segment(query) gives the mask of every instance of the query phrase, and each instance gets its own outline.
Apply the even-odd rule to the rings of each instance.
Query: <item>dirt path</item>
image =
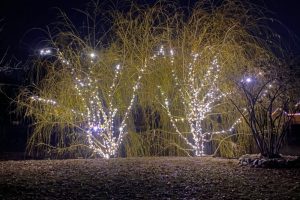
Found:
[[[100,159],[88,160],[81,159],[75,160],[4,161],[0,163],[0,199],[255,199],[300,199],[300,169],[259,169],[244,167],[239,167],[236,160],[231,160],[208,158],[159,157],[161,158],[133,158],[104,160]]]

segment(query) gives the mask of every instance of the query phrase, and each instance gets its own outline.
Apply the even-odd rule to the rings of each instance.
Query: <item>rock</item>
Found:
[[[257,166],[260,167],[262,166],[262,160],[257,160]]]
[[[252,159],[250,158],[246,158],[246,162],[249,164],[253,163],[252,162]]]
[[[259,165],[260,161],[259,159],[256,159],[253,161],[253,165]]]
[[[283,168],[300,167],[300,157],[290,156],[281,156],[277,158],[267,158],[263,157],[259,154],[257,154],[251,155],[247,154],[245,155],[240,157],[239,160],[239,165],[244,166],[246,166],[258,168]]]

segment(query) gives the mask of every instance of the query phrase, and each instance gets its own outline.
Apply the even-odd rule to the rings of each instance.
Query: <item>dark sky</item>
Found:
[[[41,32],[33,29],[34,28],[45,28],[47,24],[54,22],[57,16],[57,7],[70,14],[73,14],[73,18],[76,12],[71,10],[74,8],[84,9],[87,1],[83,0],[8,0],[0,0],[0,19],[5,20],[0,23],[3,28],[2,32],[0,32],[0,52],[2,52],[8,48],[10,52],[16,55],[16,57],[25,57],[28,55],[32,54],[37,46],[39,40],[41,40]],[[300,0],[249,0],[251,1],[263,5],[273,12],[274,17],[280,21],[297,36],[300,36]],[[300,52],[300,48],[294,44],[294,50]],[[181,3],[183,5],[187,4],[188,0],[182,0]],[[286,30],[279,30],[279,32],[283,32]],[[190,0],[191,2],[195,2],[195,0]]]

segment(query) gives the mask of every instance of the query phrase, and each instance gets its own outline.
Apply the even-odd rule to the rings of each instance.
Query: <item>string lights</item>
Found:
[[[40,56],[47,56],[52,54],[53,53],[51,49],[49,48],[43,48],[42,50],[41,48],[39,52]]]
[[[144,65],[140,70],[136,81],[132,89],[131,97],[128,105],[124,113],[120,113],[116,105],[113,104],[114,93],[118,81],[124,67],[120,63],[115,65],[114,70],[114,77],[107,93],[108,98],[105,102],[103,95],[99,89],[97,80],[93,80],[91,70],[83,76],[78,74],[73,68],[70,72],[74,78],[74,87],[84,106],[84,111],[78,112],[72,109],[73,114],[82,116],[85,122],[80,125],[86,134],[89,148],[104,158],[108,158],[116,156],[118,149],[122,142],[124,137],[127,133],[126,127],[127,125],[126,121],[133,106],[142,77],[147,65]],[[217,57],[213,58],[203,77],[199,78],[196,72],[197,62],[201,55],[194,52],[191,56],[192,60],[188,65],[188,78],[181,83],[174,70],[172,70],[172,74],[175,84],[178,88],[179,93],[183,101],[184,109],[184,117],[180,118],[174,118],[171,112],[169,99],[161,87],[158,86],[164,101],[164,106],[170,119],[172,125],[179,136],[193,149],[196,156],[203,156],[205,153],[205,143],[211,140],[208,138],[215,134],[222,134],[228,132],[232,132],[237,124],[241,123],[241,117],[227,130],[211,132],[204,130],[203,126],[203,122],[207,119],[213,108],[226,94],[221,92],[217,85],[219,78],[220,67]],[[168,50],[162,45],[160,47],[150,59],[155,60],[160,57],[166,58],[168,56],[172,65],[174,64],[175,49]],[[192,138],[189,138],[178,129],[177,122],[184,122],[188,123]],[[31,99],[37,101],[48,104],[57,106],[58,104],[55,100],[47,99],[32,95]],[[70,65],[70,61],[64,59],[62,53],[58,52],[58,57],[62,64]],[[92,51],[88,56],[93,62],[98,56]],[[248,84],[253,80],[245,79]]]
[[[205,153],[205,142],[211,141],[207,137],[215,134],[220,134],[234,131],[235,126],[241,122],[241,118],[237,119],[229,129],[220,131],[210,132],[205,131],[203,127],[203,123],[208,117],[215,105],[228,94],[221,92],[217,85],[219,78],[220,66],[216,57],[214,57],[210,65],[206,71],[203,77],[199,78],[196,70],[197,62],[201,54],[194,53],[190,56],[192,61],[188,65],[188,76],[187,80],[180,83],[175,71],[172,69],[172,75],[176,86],[179,86],[179,93],[184,106],[184,117],[179,119],[176,118],[172,115],[170,107],[170,102],[165,93],[159,85],[158,87],[164,100],[164,106],[170,119],[172,125],[176,132],[193,150],[196,156],[203,156]],[[189,131],[192,135],[192,139],[188,139],[188,136],[180,131],[177,125],[177,122],[184,122],[186,120],[189,126]],[[174,62],[174,51],[172,48],[170,51],[172,65]],[[161,51],[165,48],[160,48],[159,55],[165,55],[166,53]]]
[[[116,64],[114,68],[114,77],[113,79],[107,95],[109,97],[105,100],[103,97],[102,91],[99,89],[97,80],[93,80],[93,71],[89,71],[88,73],[81,74],[76,72],[73,68],[70,72],[74,79],[74,87],[84,106],[84,111],[79,112],[71,109],[72,113],[83,118],[83,122],[79,125],[84,132],[86,133],[88,146],[97,154],[104,158],[115,157],[118,149],[122,142],[124,137],[127,133],[126,127],[127,125],[127,120],[135,100],[142,76],[147,66],[147,65],[142,66],[138,74],[137,80],[134,84],[129,104],[124,113],[120,113],[116,105],[114,105],[114,95],[117,83],[124,67],[120,64]],[[36,96],[30,96],[31,100],[37,101],[46,104],[59,106],[59,103],[51,99],[46,99]],[[70,65],[70,61],[64,60],[62,53],[58,51],[58,58],[63,64]],[[97,56],[93,51],[89,54],[91,61],[95,60]],[[43,55],[50,55],[51,51],[49,54],[40,54]]]

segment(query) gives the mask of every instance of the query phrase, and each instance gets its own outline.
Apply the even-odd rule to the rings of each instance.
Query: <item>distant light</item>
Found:
[[[90,52],[90,56],[92,59],[96,57],[96,54],[92,52],[91,54]]]
[[[246,81],[248,83],[252,82],[252,79],[251,78],[247,78]]]
[[[51,49],[47,48],[42,48],[44,49],[41,49],[39,53],[40,53],[41,56],[45,56],[53,54],[52,53]]]
[[[174,56],[174,50],[172,48],[170,51],[170,55],[173,56]]]
[[[96,127],[95,125],[93,128],[94,131],[97,131],[98,129],[97,125]]]

